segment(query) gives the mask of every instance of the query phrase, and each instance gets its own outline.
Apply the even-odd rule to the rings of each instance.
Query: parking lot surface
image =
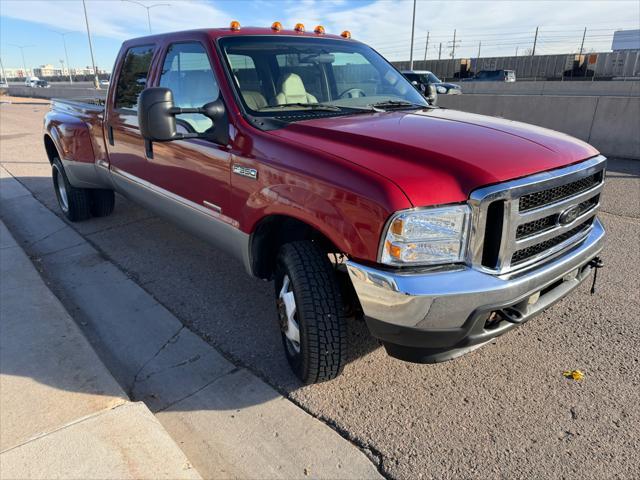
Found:
[[[272,284],[248,277],[240,264],[160,218],[118,196],[113,216],[72,225],[76,230],[195,332],[239,365],[249,368],[313,415],[321,419],[371,454],[387,477],[407,479],[468,477],[639,478],[640,470],[640,161],[611,159],[601,218],[609,233],[595,295],[589,295],[590,282],[540,316],[489,345],[454,361],[433,365],[416,365],[389,358],[360,322],[350,321],[350,358],[342,377],[327,383],[304,387],[294,379],[284,357],[276,319]],[[51,210],[59,214],[50,179],[50,169],[42,144],[42,119],[47,106],[0,104],[1,164]],[[562,371],[579,368],[585,375],[581,382],[563,378]]]

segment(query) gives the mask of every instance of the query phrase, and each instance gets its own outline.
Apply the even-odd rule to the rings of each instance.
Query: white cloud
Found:
[[[148,34],[146,10],[139,5],[119,0],[87,0],[86,3],[91,31],[93,35],[122,40],[133,37]],[[2,16],[38,23],[59,31],[67,31],[86,32],[82,2],[78,0],[33,0],[11,1],[2,0]],[[156,7],[151,9],[152,28],[154,33],[178,30],[225,25],[232,19],[229,14],[204,1],[183,2],[179,0],[156,2],[154,3],[170,3],[169,7]]]

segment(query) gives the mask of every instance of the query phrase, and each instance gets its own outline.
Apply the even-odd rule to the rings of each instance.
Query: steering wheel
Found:
[[[339,94],[339,98],[353,98],[366,97],[365,93],[362,89],[358,88],[351,88]]]

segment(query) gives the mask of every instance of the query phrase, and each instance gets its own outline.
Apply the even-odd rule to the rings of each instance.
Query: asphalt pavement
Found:
[[[113,216],[72,225],[74,229],[115,265],[175,315],[185,325],[235,363],[255,373],[294,402],[369,453],[388,478],[434,478],[539,477],[550,478],[640,478],[640,364],[640,161],[611,159],[601,217],[610,235],[603,256],[606,266],[599,271],[596,295],[589,295],[590,285],[582,285],[577,291],[519,329],[470,354],[450,362],[433,365],[416,365],[389,358],[360,322],[352,321],[349,326],[350,358],[342,376],[332,382],[304,387],[292,375],[282,352],[273,297],[273,285],[248,277],[240,264],[160,218],[118,196]],[[50,179],[50,169],[42,144],[42,118],[45,106],[0,104],[0,160],[3,166],[43,204],[59,215]],[[567,380],[561,372],[579,368],[585,375],[582,381]]]

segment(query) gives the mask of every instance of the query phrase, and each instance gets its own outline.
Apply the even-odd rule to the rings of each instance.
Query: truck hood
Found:
[[[466,201],[472,191],[480,187],[561,167],[578,162],[598,154],[597,150],[585,143],[562,133],[514,121],[444,109],[427,109],[416,111],[404,111],[373,113],[310,120],[293,123],[271,133],[289,141],[311,146],[378,173],[396,184],[415,207]]]

